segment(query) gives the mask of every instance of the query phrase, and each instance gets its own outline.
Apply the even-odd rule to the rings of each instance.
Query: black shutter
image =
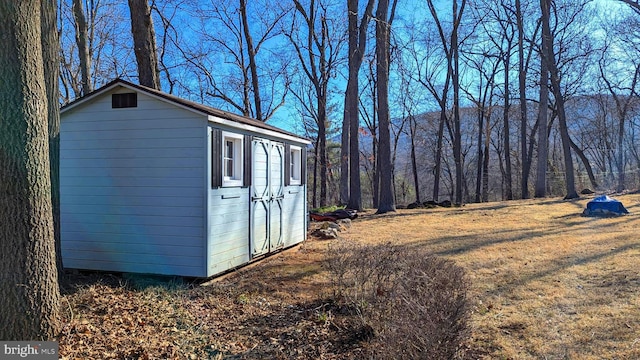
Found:
[[[222,132],[218,129],[212,129],[211,140],[211,184],[212,188],[218,188],[222,186],[222,152]]]
[[[307,148],[308,147],[304,146],[301,149],[301,178],[300,180],[302,185],[306,184],[307,172]]]
[[[252,171],[252,143],[253,137],[250,135],[244,135],[244,148],[243,171],[243,187],[247,187],[251,186],[252,176],[251,169]]]
[[[285,186],[289,186],[291,182],[291,149],[290,144],[285,144],[284,151],[284,184]]]

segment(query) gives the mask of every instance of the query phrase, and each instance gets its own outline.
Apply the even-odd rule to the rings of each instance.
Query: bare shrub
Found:
[[[330,247],[326,264],[331,276],[335,300],[354,310],[362,323],[361,327],[371,329],[371,357],[381,359],[455,359],[464,357],[464,344],[469,335],[467,324],[469,313],[467,294],[468,285],[462,268],[449,261],[412,249],[408,249],[388,243],[374,246],[343,242]]]

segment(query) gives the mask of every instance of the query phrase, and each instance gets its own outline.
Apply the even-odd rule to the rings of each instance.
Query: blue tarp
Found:
[[[625,208],[621,202],[606,195],[602,195],[595,198],[588,203],[587,207],[584,211],[584,215],[591,216],[597,216],[601,215],[608,216],[614,216],[619,215],[628,214],[628,210]]]

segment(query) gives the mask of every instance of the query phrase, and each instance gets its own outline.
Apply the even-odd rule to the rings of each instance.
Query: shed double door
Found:
[[[252,162],[251,209],[250,219],[251,233],[251,256],[256,257],[271,252],[283,246],[283,227],[284,171],[284,144],[263,139],[254,138],[252,142]]]

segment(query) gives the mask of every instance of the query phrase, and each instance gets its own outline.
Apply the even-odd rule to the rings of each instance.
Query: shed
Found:
[[[306,147],[311,141],[259,121],[229,113],[122,80],[118,79],[61,108],[60,150],[61,244],[64,267],[68,268],[199,277],[209,277],[249,262],[264,255],[302,242],[306,237]]]

